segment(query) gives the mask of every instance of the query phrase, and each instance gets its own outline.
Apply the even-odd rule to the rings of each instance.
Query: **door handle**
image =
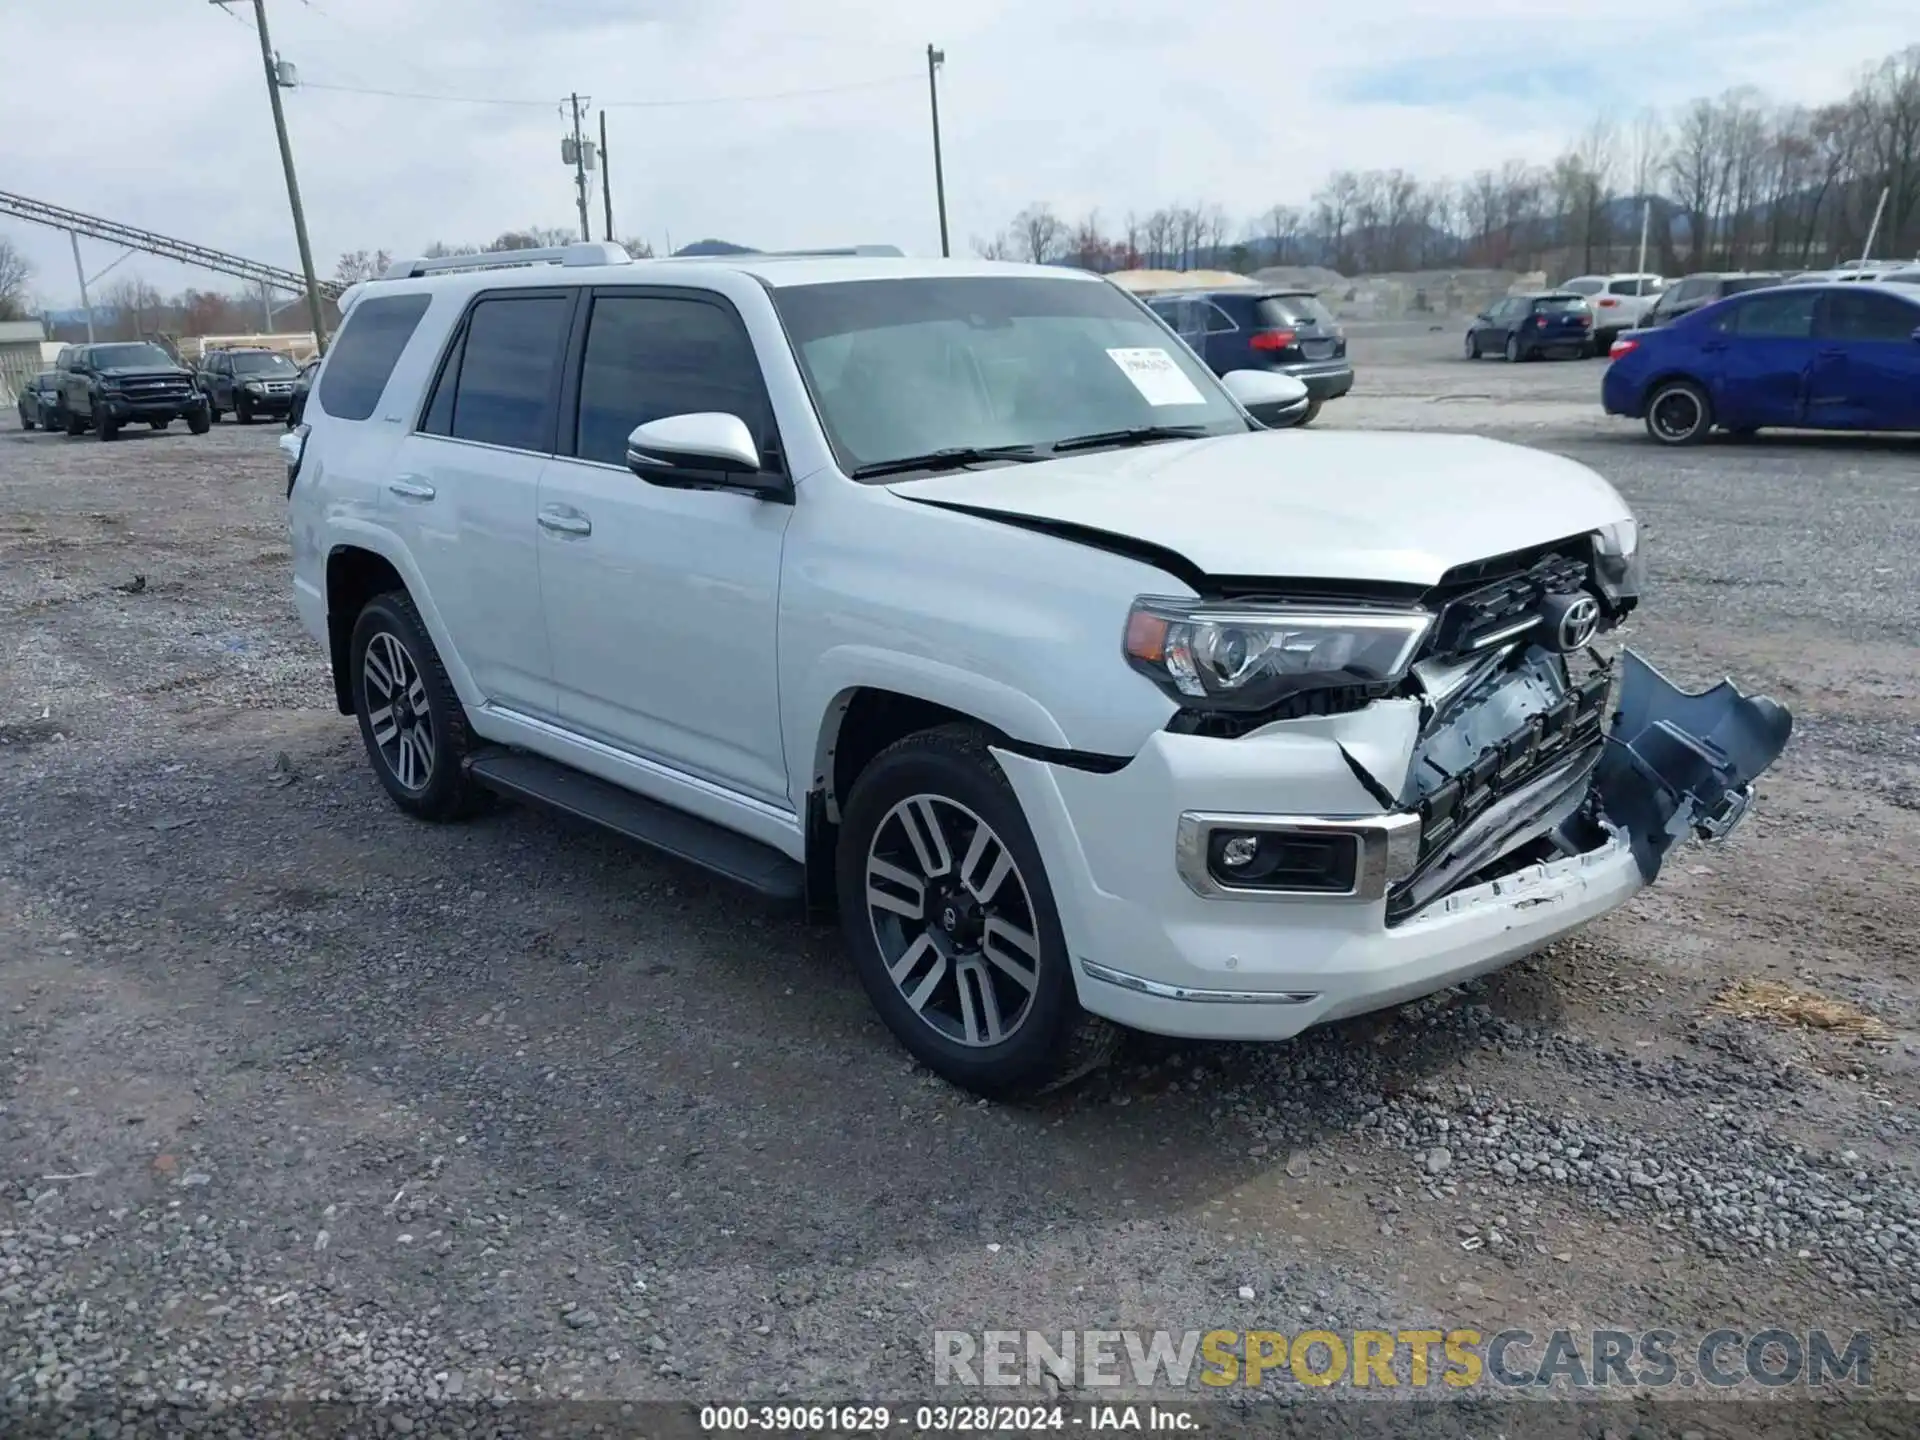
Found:
[[[433,486],[415,477],[403,477],[390,482],[388,487],[391,493],[404,498],[431,501],[435,496],[436,492]]]
[[[592,527],[590,519],[583,514],[550,507],[540,512],[537,519],[540,526],[552,532],[584,536],[591,533]]]

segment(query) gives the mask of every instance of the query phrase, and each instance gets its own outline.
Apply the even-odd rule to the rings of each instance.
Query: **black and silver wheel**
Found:
[[[211,413],[206,410],[189,411],[186,418],[191,434],[202,435],[208,433],[211,427],[212,420]]]
[[[1463,344],[1464,359],[1473,360],[1480,360],[1481,354],[1478,331],[1470,331],[1466,334]]]
[[[119,438],[120,428],[119,424],[103,413],[98,413],[95,418],[95,426],[97,437],[101,442],[110,442],[115,441]]]
[[[1109,1058],[1120,1031],[1079,1010],[1063,935],[1041,858],[1013,791],[977,732],[957,725],[906,737],[876,758],[855,784],[841,827],[837,869],[842,923],[864,986],[889,1028],[913,1055],[955,1085],[998,1099],[1039,1093],[1085,1074]]]
[[[1708,439],[1713,423],[1711,404],[1705,392],[1690,381],[1667,381],[1657,388],[1648,401],[1645,423],[1649,436],[1663,445],[1680,446],[1699,444]]]
[[[1509,335],[1505,344],[1504,357],[1507,363],[1518,363],[1525,357],[1518,335]]]
[[[378,777],[396,803],[414,816],[433,820],[452,819],[473,809],[479,794],[463,767],[471,742],[464,712],[413,603],[404,592],[395,591],[372,599],[359,616],[350,644],[350,684],[363,741]]]

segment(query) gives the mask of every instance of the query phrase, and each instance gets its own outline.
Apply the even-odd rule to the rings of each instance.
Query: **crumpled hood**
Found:
[[[887,487],[899,497],[987,514],[1099,531],[1173,552],[1207,575],[1363,581],[1431,585],[1454,566],[1593,530],[1632,513],[1614,489],[1586,466],[1535,449],[1463,435],[1294,431],[1151,444],[1033,463],[899,481]]]
[[[96,372],[99,377],[112,379],[170,377],[188,377],[192,373],[178,366],[158,365],[136,365],[117,367],[103,367]]]

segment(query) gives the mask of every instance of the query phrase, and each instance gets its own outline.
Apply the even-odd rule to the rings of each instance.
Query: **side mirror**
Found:
[[[1476,320],[1484,322],[1491,321],[1492,316],[1490,311],[1482,311],[1475,316]]]
[[[634,474],[648,483],[673,488],[734,490],[768,497],[792,493],[787,477],[764,472],[760,452],[746,423],[736,415],[720,412],[698,412],[665,417],[637,426],[628,436],[626,460]]]
[[[1228,372],[1222,377],[1222,385],[1255,419],[1272,428],[1279,428],[1294,424],[1303,417],[1308,407],[1309,397],[1306,386],[1295,377],[1271,371],[1242,369]]]

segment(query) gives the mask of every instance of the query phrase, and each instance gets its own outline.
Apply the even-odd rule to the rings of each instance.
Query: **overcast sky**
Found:
[[[1257,0],[283,0],[268,0],[274,44],[306,83],[284,97],[319,270],[351,248],[416,253],[433,241],[483,241],[510,227],[577,223],[570,174],[560,159],[564,96],[575,89],[608,112],[616,230],[663,245],[716,236],[767,249],[868,242],[938,253],[924,69],[927,42],[943,46],[942,111],[950,224],[957,253],[1037,198],[1072,216],[1096,207],[1109,219],[1171,203],[1219,201],[1239,220],[1280,202],[1303,204],[1330,169],[1401,166],[1426,178],[1552,155],[1600,112],[1620,117],[1750,83],[1782,99],[1818,102],[1843,94],[1864,65],[1915,39],[1911,0],[1363,0],[1328,6]],[[249,3],[226,12],[203,0],[89,0],[86,5],[0,0],[0,31],[11,37],[0,86],[0,188],[294,269],[297,258]],[[36,292],[57,307],[78,303],[66,235],[0,215],[0,226],[36,264]],[[168,291],[229,281],[137,256],[104,281],[135,274]],[[321,85],[525,102],[478,104],[381,97]],[[82,241],[89,275],[115,260],[119,247]]]

